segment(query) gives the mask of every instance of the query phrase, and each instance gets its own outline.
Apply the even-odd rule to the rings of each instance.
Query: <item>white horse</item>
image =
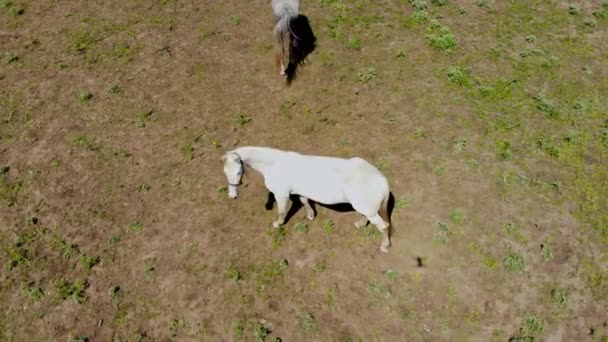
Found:
[[[278,218],[272,225],[277,228],[284,223],[287,212],[287,203],[291,194],[298,195],[307,212],[307,219],[314,220],[315,213],[308,200],[312,200],[327,205],[343,203],[350,203],[357,212],[364,216],[354,224],[358,228],[365,226],[369,221],[377,227],[382,234],[381,251],[387,252],[390,245],[389,232],[390,219],[387,208],[390,192],[387,179],[378,169],[368,162],[360,158],[345,159],[321,156],[305,155],[290,151],[284,151],[272,148],[247,146],[237,148],[223,155],[224,171],[228,181],[228,195],[231,199],[237,197],[245,164],[263,174],[267,189],[274,194],[278,209]]]

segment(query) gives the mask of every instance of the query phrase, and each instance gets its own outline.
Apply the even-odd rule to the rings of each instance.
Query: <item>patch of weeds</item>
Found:
[[[88,285],[86,280],[77,280],[73,282],[69,281],[65,279],[61,279],[56,285],[56,288],[61,299],[65,300],[70,297],[78,304],[82,304],[86,299],[84,292]]]
[[[453,224],[457,225],[461,225],[467,222],[468,222],[468,218],[462,210],[456,209],[450,215],[450,219]]]
[[[10,15],[15,17],[16,16],[21,15],[25,13],[25,8],[23,4],[17,3],[12,2],[14,1],[8,0],[0,0],[0,8],[2,8],[6,10]]]
[[[472,169],[477,169],[479,166],[479,162],[478,160],[474,158],[471,158],[466,161],[466,162],[468,166]]]
[[[279,281],[283,276],[284,270],[286,270],[288,266],[288,261],[284,259],[279,261],[264,265],[257,273],[256,281],[257,283],[256,290],[259,294],[264,291],[268,288],[275,282]]]
[[[18,56],[10,52],[6,52],[4,55],[4,62],[7,64],[11,64],[16,62],[19,60]]]
[[[356,38],[350,38],[347,42],[346,44],[349,49],[356,50],[360,50],[361,48],[361,43],[360,39]]]
[[[346,146],[350,143],[347,137],[341,137],[339,141],[338,142],[339,145],[342,146]]]
[[[457,138],[452,141],[452,150],[457,153],[460,152],[461,152],[465,149],[468,144],[468,139],[466,138],[464,138],[460,137],[462,138]]]
[[[281,226],[280,228],[274,229],[271,230],[272,240],[272,248],[273,250],[279,248],[282,244],[286,238],[287,231],[284,226]]]
[[[553,252],[553,248],[551,244],[549,242],[545,241],[540,245],[541,249],[541,256],[542,254],[544,260],[547,261],[551,260],[554,256]]]
[[[325,260],[321,259],[315,263],[314,268],[317,273],[321,273],[325,271],[326,269],[326,264]]]
[[[329,234],[332,234],[335,230],[335,223],[331,220],[326,220],[323,225],[324,230]]]
[[[90,257],[90,256],[83,255],[81,258],[81,262],[83,266],[83,269],[87,272],[89,272],[92,268],[93,267],[98,264],[101,260],[99,256],[94,256]]]
[[[471,81],[470,78],[470,70],[461,67],[456,65],[452,65],[447,68],[447,72],[446,72],[449,82],[462,86],[469,86]]]
[[[226,186],[221,186],[217,188],[216,191],[220,194],[224,195],[228,194],[228,187]]]
[[[235,121],[238,125],[243,126],[251,122],[252,120],[252,118],[246,115],[242,114],[238,114],[235,118]]]
[[[560,65],[561,63],[560,59],[558,57],[554,56],[548,56],[541,62],[540,66],[546,69],[550,69]]]
[[[56,236],[55,235],[52,239],[51,243],[54,249],[58,250],[61,255],[66,259],[68,259],[79,254],[80,252],[78,246],[75,244],[70,244]]]
[[[436,6],[440,6],[438,7],[444,6],[448,4],[448,0],[431,0],[431,4],[435,5]]]
[[[313,334],[316,332],[317,328],[316,324],[316,320],[315,317],[310,313],[308,312],[303,314],[300,318],[300,325],[303,331],[308,334]]]
[[[93,94],[85,90],[81,90],[79,93],[78,97],[81,103],[87,103],[93,98]]]
[[[224,274],[226,278],[234,281],[237,282],[242,279],[242,275],[240,271],[234,265],[230,267]]]
[[[237,16],[230,16],[230,22],[235,25],[239,25],[240,23],[240,18]]]
[[[521,326],[517,334],[512,340],[515,339],[515,341],[524,341],[531,342],[535,341],[537,336],[543,331],[543,322],[541,318],[537,314],[533,312],[528,312],[524,314]]]
[[[195,147],[194,149],[193,143],[190,142],[183,145],[182,144],[181,150],[183,158],[187,161],[194,159],[194,155]]]
[[[455,37],[451,30],[448,27],[441,25],[439,21],[435,19],[432,19],[428,28],[426,38],[430,46],[436,49],[444,51],[449,52],[456,48],[457,44]]]
[[[449,237],[453,234],[453,232],[449,225],[440,221],[438,221],[436,227],[437,231],[434,238],[434,241],[442,245],[447,245],[449,241]]]
[[[390,280],[396,280],[399,276],[398,272],[397,272],[393,270],[388,270],[383,274]]]
[[[419,138],[426,138],[426,131],[422,128],[415,128],[414,133],[414,137],[418,139]]]
[[[370,68],[365,68],[360,70],[357,74],[357,79],[360,83],[364,83],[363,84],[368,82],[377,76],[377,72],[376,72],[375,68],[369,67]]]
[[[528,35],[527,37],[526,35],[525,41],[529,43],[533,43],[536,42],[537,38],[535,35]]]
[[[289,100],[286,100],[282,103],[280,108],[280,112],[282,115],[286,115],[290,110],[291,108],[295,106],[296,102],[288,99]]]
[[[582,10],[580,6],[577,4],[570,4],[568,8],[568,13],[571,15],[577,16],[581,14],[582,14]]]
[[[255,338],[256,341],[261,342],[265,341],[266,337],[271,333],[271,330],[266,327],[263,324],[259,323],[255,323],[253,327],[253,334]]]
[[[410,205],[410,201],[406,198],[404,197],[400,197],[395,204],[395,208],[403,209],[408,207]]]
[[[368,224],[360,230],[361,234],[368,238],[375,239],[379,238],[380,234],[379,230],[373,225],[370,225]]]
[[[553,144],[548,138],[542,137],[537,140],[537,147],[542,151],[552,157],[556,158],[560,158],[560,149]]]
[[[445,170],[445,168],[444,167],[440,165],[436,165],[432,170],[433,173],[437,176],[442,176],[444,174]]]
[[[146,122],[148,122],[152,116],[154,112],[153,110],[143,110],[145,111],[141,111],[137,116],[138,117],[137,126],[141,128],[147,127],[146,126]]]
[[[379,283],[375,282],[371,282],[367,284],[367,292],[371,294],[386,299],[390,298],[392,295],[389,288],[381,285]]]
[[[608,2],[604,2],[600,8],[596,10],[592,13],[596,18],[601,19],[603,20],[608,19]]]
[[[477,6],[486,10],[489,10],[490,8],[490,1],[488,0],[477,0],[476,3]]]
[[[136,191],[139,192],[146,192],[150,190],[151,188],[151,186],[147,184],[140,184],[136,187]]]
[[[111,299],[115,299],[119,296],[121,292],[121,288],[118,286],[113,286],[109,288],[108,293],[108,294]]]
[[[39,301],[44,298],[45,294],[45,293],[42,288],[39,287],[34,285],[34,283],[30,283],[28,284],[24,284],[21,289],[23,294],[28,297],[32,300],[37,301]]]
[[[498,155],[499,160],[506,161],[511,159],[512,157],[512,151],[510,142],[505,140],[496,140],[495,142],[495,146],[497,157]]]
[[[337,286],[335,285],[331,287],[330,287],[327,292],[327,302],[329,307],[333,309],[335,306],[339,292]]]
[[[546,114],[549,118],[553,119],[557,119],[559,117],[559,113],[558,111],[553,104],[541,95],[537,95],[533,97],[533,98],[535,106],[536,109]]]
[[[492,270],[495,269],[498,264],[498,262],[493,256],[489,255],[485,257],[484,261],[484,265],[490,269]]]
[[[515,251],[510,250],[507,255],[503,260],[503,265],[506,270],[510,272],[515,272],[522,273],[525,268],[525,264],[524,257],[520,254]]]
[[[522,232],[520,227],[514,224],[514,223],[509,222],[504,224],[504,229],[507,235],[512,237],[518,241],[522,242],[526,242],[527,240],[524,236]]]
[[[117,94],[122,92],[123,91],[121,87],[115,84],[112,84],[108,86],[108,93],[113,94]]]
[[[126,230],[131,233],[135,233],[143,231],[144,227],[141,223],[137,222],[135,222],[128,225]]]
[[[307,223],[303,222],[299,222],[294,226],[294,230],[301,233],[307,233],[309,229],[309,225]]]
[[[411,17],[412,21],[416,23],[421,23],[426,22],[429,18],[428,12],[425,10],[415,10]]]
[[[396,54],[397,55],[395,55],[397,59],[405,59],[407,58],[407,54],[404,50],[400,49],[399,49]]]
[[[567,291],[563,289],[555,288],[550,291],[550,296],[551,302],[555,305],[560,308],[565,306],[567,301]]]

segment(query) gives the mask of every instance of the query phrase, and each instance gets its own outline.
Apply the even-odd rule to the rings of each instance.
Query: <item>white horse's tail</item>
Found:
[[[388,210],[388,208],[390,197],[390,190],[387,188],[383,199],[380,207],[379,214],[385,222],[386,221],[389,225],[391,224],[390,217]]]

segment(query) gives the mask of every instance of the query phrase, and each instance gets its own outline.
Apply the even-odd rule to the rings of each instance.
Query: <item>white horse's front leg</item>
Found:
[[[371,223],[375,225],[381,233],[382,235],[382,242],[380,248],[381,252],[388,252],[388,247],[390,246],[390,242],[388,229],[389,225],[386,221],[383,220],[379,214],[374,215],[376,216],[370,217],[368,218]]]
[[[307,219],[312,221],[314,219],[315,215],[314,209],[312,207],[309,202],[308,198],[300,196],[300,200],[302,204],[303,204],[307,211],[307,215],[306,217]]]
[[[277,203],[278,215],[278,216],[277,220],[273,222],[273,227],[278,228],[284,223],[287,212],[287,203],[290,197],[286,196],[276,196],[275,194],[275,199]]]

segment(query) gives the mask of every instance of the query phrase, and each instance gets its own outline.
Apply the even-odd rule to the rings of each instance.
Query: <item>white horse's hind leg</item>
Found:
[[[307,215],[306,217],[307,219],[312,221],[314,219],[315,215],[315,213],[307,198],[300,196],[300,200],[302,204],[303,204],[307,211]]]
[[[368,217],[369,221],[376,226],[381,233],[382,235],[382,242],[380,248],[381,252],[388,252],[388,248],[390,245],[389,235],[388,228],[389,224],[385,221],[382,218],[379,214],[376,214],[376,215],[372,217]]]
[[[275,194],[275,199],[277,203],[278,215],[278,216],[277,220],[273,222],[273,227],[278,228],[284,223],[287,212],[287,203],[290,197],[286,196],[276,196]]]

